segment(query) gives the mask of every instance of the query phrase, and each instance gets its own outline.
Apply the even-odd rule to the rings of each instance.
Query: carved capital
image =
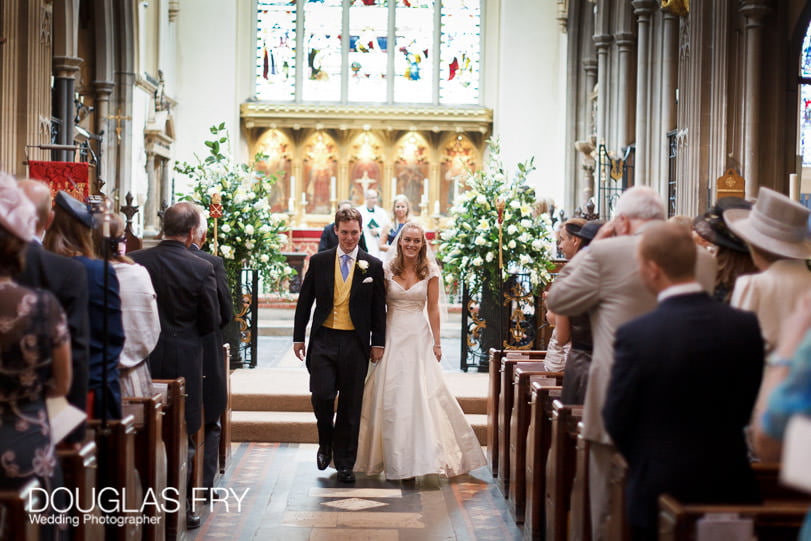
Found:
[[[168,11],[169,22],[176,22],[176,20],[180,10],[180,0],[169,0]]]
[[[595,45],[598,50],[604,50],[608,48],[613,40],[613,36],[606,34],[598,34],[593,36],[593,38]]]
[[[747,28],[751,27],[762,26],[764,18],[768,15],[771,10],[768,0],[744,0],[741,4],[739,11],[746,19],[746,26]]]
[[[108,100],[113,91],[115,87],[115,83],[110,81],[93,81],[92,84],[94,88],[96,95],[96,99],[101,100]]]
[[[596,73],[597,69],[597,63],[596,59],[590,58],[585,58],[582,62],[583,67],[584,71],[588,74],[592,74]]]
[[[658,6],[657,0],[633,0],[631,3],[634,9],[634,14],[637,18],[638,23],[649,21],[652,14]]]
[[[627,32],[623,32],[615,34],[614,39],[620,51],[624,52],[631,49],[635,43],[635,37],[633,33]]]
[[[560,29],[562,33],[567,33],[568,14],[569,0],[557,0],[557,19],[560,25]]]
[[[83,58],[62,56],[53,56],[53,75],[58,78],[75,78],[83,62]]]

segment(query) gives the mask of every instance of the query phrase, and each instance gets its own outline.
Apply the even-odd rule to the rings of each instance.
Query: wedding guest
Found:
[[[71,387],[67,395],[67,401],[82,411],[87,411],[89,344],[89,330],[87,276],[84,266],[78,261],[45,250],[42,244],[46,229],[50,227],[54,217],[50,190],[45,182],[27,179],[18,181],[18,186],[35,207],[37,217],[36,230],[25,251],[25,268],[13,278],[20,285],[32,288],[41,288],[51,292],[56,296],[67,317],[71,348],[71,366],[72,374]],[[65,438],[68,442],[76,443],[84,440],[84,422]]]
[[[92,235],[96,220],[86,205],[61,190],[57,195],[56,200],[54,220],[45,237],[45,247],[52,252],[78,260],[86,269],[89,300],[88,310],[90,325],[89,394],[88,408],[94,418],[120,419],[121,415],[121,397],[119,381],[118,363],[125,339],[122,318],[119,282],[112,267],[96,258]],[[105,316],[107,320],[107,357],[103,358],[104,328]],[[104,365],[107,369],[107,382],[102,381]],[[106,388],[107,401],[105,411],[103,388]],[[106,307],[105,302],[105,272],[107,276]]]
[[[379,249],[383,252],[387,252],[390,246],[408,219],[410,212],[410,203],[407,197],[403,194],[399,194],[394,197],[392,213],[394,220],[382,229],[379,244]]]
[[[718,267],[716,277],[713,298],[722,302],[729,303],[738,277],[747,274],[755,274],[757,270],[750,256],[747,244],[729,229],[723,219],[724,211],[732,208],[751,209],[752,204],[740,198],[734,197],[725,197],[719,199],[711,209],[693,221],[693,232],[707,242],[712,243],[712,252],[715,256]]]
[[[65,315],[55,297],[45,290],[24,287],[12,281],[12,276],[20,273],[24,260],[24,252],[35,231],[36,218],[34,206],[17,187],[14,179],[0,177],[0,322],[0,402],[0,489],[16,489],[35,477],[49,494],[61,484],[61,473],[55,456],[45,398],[66,396],[71,384],[70,342]],[[40,530],[41,538],[49,538],[55,532]],[[64,502],[58,502],[61,509]]]
[[[123,326],[126,339],[119,360],[119,379],[122,397],[151,397],[153,393],[152,380],[147,360],[149,355],[155,347],[161,330],[157,307],[156,296],[151,279],[146,269],[125,255],[126,249],[125,224],[119,215],[112,215],[110,225],[110,260],[119,281]],[[103,257],[102,246],[105,241],[98,228],[94,232],[94,239],[98,257]]]
[[[318,252],[326,251],[339,245],[339,241],[335,229],[335,223],[333,222],[324,227],[320,238]],[[352,208],[352,202],[349,200],[344,200],[338,203],[338,210]],[[365,238],[362,234],[359,243],[360,248],[368,252]]]
[[[388,215],[382,208],[377,205],[379,197],[377,191],[373,189],[368,189],[365,193],[365,203],[357,208],[361,215],[363,222],[363,237],[368,248],[367,253],[377,258],[381,257],[380,243],[381,233],[390,223]]]

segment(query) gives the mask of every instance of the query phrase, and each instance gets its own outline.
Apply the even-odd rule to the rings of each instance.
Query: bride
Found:
[[[388,480],[408,479],[429,474],[440,474],[451,478],[486,465],[486,460],[478,440],[455,398],[446,387],[439,363],[441,359],[439,294],[441,280],[440,272],[420,225],[410,221],[403,226],[390,251],[390,258],[384,267],[387,291],[387,327],[384,357],[377,363],[372,365],[365,385],[355,471],[373,475],[383,472]]]

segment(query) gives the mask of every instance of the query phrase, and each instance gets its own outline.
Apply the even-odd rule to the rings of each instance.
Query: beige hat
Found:
[[[811,241],[807,240],[808,221],[811,211],[798,203],[773,190],[761,186],[756,203],[751,210],[743,209],[728,209],[723,214],[724,220],[733,232],[750,244],[768,252],[791,259],[811,259]]]
[[[34,235],[36,223],[36,214],[34,206],[18,187],[15,179],[6,173],[0,171],[0,225],[13,235],[26,242],[30,241]]]

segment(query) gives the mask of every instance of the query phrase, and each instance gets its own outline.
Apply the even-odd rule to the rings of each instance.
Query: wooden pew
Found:
[[[167,476],[166,451],[163,439],[162,421],[164,404],[161,393],[150,397],[130,397],[122,399],[122,409],[124,415],[132,414],[134,418],[136,431],[135,442],[136,447],[135,458],[136,467],[139,473],[142,486],[145,492],[150,489],[157,498],[159,503],[164,504],[161,496],[167,485]],[[150,506],[144,508],[145,516],[151,518],[144,525],[144,539],[149,541],[154,540],[161,540],[165,538],[165,516],[162,506]]]
[[[77,518],[77,525],[70,528],[71,538],[76,541],[89,541],[104,538],[104,525],[99,521],[84,521],[84,513],[80,513],[78,509],[93,509],[92,514],[96,516],[101,516],[100,510],[95,504],[93,496],[97,489],[97,447],[94,441],[87,441],[78,450],[71,448],[57,449],[56,455],[62,469],[63,477],[63,486],[80,498],[71,509],[70,515]]]
[[[552,440],[549,455],[546,466],[546,541],[566,541],[570,499],[575,471],[577,432],[577,423],[581,420],[583,407],[564,405],[558,399],[553,402],[552,423]]]
[[[135,466],[135,427],[133,415],[129,415],[119,420],[107,421],[107,433],[103,430],[101,421],[94,419],[88,421],[88,427],[92,432],[98,450],[99,462],[99,476],[97,486],[97,493],[103,486],[116,488],[116,499],[121,505],[122,510],[112,514],[121,517],[131,517],[137,514],[124,511],[123,509],[140,509],[143,499],[143,492],[138,473]],[[121,526],[109,524],[105,529],[106,534],[105,539],[114,539],[129,540],[142,538],[142,525],[125,521]]]
[[[591,529],[589,495],[589,442],[584,436],[584,425],[582,421],[577,423],[576,432],[576,452],[575,469],[570,506],[569,541],[591,541]],[[620,541],[620,537],[606,537],[610,539]]]
[[[546,481],[545,468],[547,457],[551,442],[552,402],[560,398],[562,387],[558,385],[550,386],[542,383],[543,377],[532,377],[530,381],[531,394],[530,421],[528,428],[525,471],[526,489],[525,514],[523,532],[523,540],[532,541],[543,539],[545,530],[544,507],[545,486]]]
[[[756,539],[774,541],[794,541],[798,539],[799,532],[809,508],[809,502],[792,502],[788,501],[762,505],[685,505],[668,495],[662,495],[659,499],[659,541],[691,541],[695,539],[699,528],[707,524],[702,522],[716,520],[725,516],[734,520],[750,521],[752,532]],[[737,539],[742,537],[726,536],[730,539]]]
[[[166,446],[167,464],[167,487],[174,487],[180,504],[179,512],[166,514],[166,539],[182,539],[186,531],[186,507],[185,507],[187,488],[188,460],[188,437],[185,416],[185,378],[179,378],[174,380],[153,380],[153,386],[162,392],[165,406],[162,430],[163,440]]]
[[[546,371],[543,362],[522,362],[517,365],[514,371],[513,388],[513,406],[510,421],[509,462],[509,475],[505,480],[508,484],[508,506],[517,524],[523,523],[524,519],[525,497],[526,484],[525,479],[527,435],[531,414],[531,392],[530,383],[533,378],[542,378],[543,383],[547,385],[561,385],[563,377],[562,373]]]
[[[498,462],[499,454],[499,432],[498,427],[500,410],[501,376],[501,367],[502,359],[509,353],[515,353],[515,350],[499,350],[491,348],[489,352],[489,377],[487,411],[487,429],[486,452],[493,476],[498,478],[499,468]],[[541,359],[546,356],[544,351],[522,351],[521,353],[533,358]]]
[[[18,489],[6,489],[0,490],[0,539],[4,540],[25,541],[38,541],[40,537],[39,525],[31,520],[32,509],[38,509],[43,507],[42,497],[35,489],[42,488],[38,480],[33,479]]]
[[[545,356],[545,352],[535,352],[531,359],[505,357],[501,359],[499,399],[498,397],[498,414],[495,426],[498,451],[497,474],[497,484],[504,495],[508,495],[509,487],[509,459],[510,423],[514,399],[513,390],[514,369],[517,364],[523,362],[540,362]],[[526,352],[519,352],[526,357]]]
[[[200,429],[191,436],[190,443],[194,449],[194,453],[191,464],[191,487],[203,488],[203,473],[205,442],[205,424],[203,419],[201,419]],[[203,411],[201,408],[201,418],[203,415]]]
[[[758,484],[761,497],[765,503],[781,501],[807,501],[811,502],[811,496],[807,493],[787,487],[781,484],[779,479],[780,469],[780,463],[752,463],[752,468],[755,474]]]
[[[231,359],[230,346],[229,342],[223,345],[223,359],[225,366],[227,396],[226,407],[221,416],[221,435],[219,445],[219,470],[220,474],[224,474],[231,455],[231,423],[232,409],[231,388],[230,375],[231,371],[230,366]]]
[[[621,453],[616,452],[612,455],[609,472],[609,510],[601,529],[606,538],[621,541],[627,541],[631,539],[630,529],[627,518],[627,508],[625,494],[628,465]]]

